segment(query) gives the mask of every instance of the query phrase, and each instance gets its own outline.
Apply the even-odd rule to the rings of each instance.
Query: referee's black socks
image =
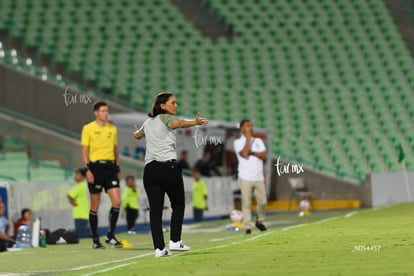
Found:
[[[97,232],[98,218],[97,212],[90,210],[89,217],[90,228],[92,233],[93,237],[97,237],[98,236]]]
[[[120,210],[121,209],[112,207],[110,210],[109,215],[109,224],[110,228],[109,229],[109,233],[113,234],[115,230],[117,222],[119,216]]]

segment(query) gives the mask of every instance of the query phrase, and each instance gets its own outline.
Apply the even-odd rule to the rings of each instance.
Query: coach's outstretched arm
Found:
[[[135,132],[133,133],[135,138],[139,140],[140,139],[141,139],[145,136],[143,132],[143,128],[141,127],[139,130],[138,128],[135,124],[134,128],[135,126]]]
[[[179,119],[175,119],[171,121],[171,128],[175,129],[180,128],[187,128],[192,127],[198,125],[202,125],[204,126],[208,124],[208,120],[206,118],[202,118],[198,112],[194,120]]]
[[[173,129],[194,127],[192,126],[200,125],[204,126],[208,124],[208,120],[206,118],[202,118],[198,112],[194,120],[180,119],[177,118],[171,121],[170,126]],[[139,128],[135,125],[135,129],[134,136],[137,139],[141,139],[145,136],[144,132],[143,127]]]

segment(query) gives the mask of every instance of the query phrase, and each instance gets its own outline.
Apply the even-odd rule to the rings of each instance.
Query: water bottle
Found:
[[[26,225],[23,225],[19,227],[18,232],[16,239],[15,247],[18,248],[31,248],[32,246],[32,230],[30,226]]]
[[[40,229],[40,247],[45,248],[47,244],[46,239],[46,231],[42,229],[41,231]]]
[[[240,229],[241,228],[234,224],[231,225],[228,225],[227,228],[227,230],[234,231],[239,231]]]
[[[35,247],[39,247],[40,241],[39,243],[40,227],[40,217],[33,222],[32,231],[32,246]]]

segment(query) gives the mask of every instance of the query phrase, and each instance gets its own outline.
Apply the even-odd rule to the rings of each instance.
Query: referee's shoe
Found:
[[[123,244],[117,240],[113,234],[108,232],[108,233],[105,239],[105,243],[115,247],[118,248],[122,248],[123,246]]]
[[[99,242],[99,237],[94,237],[93,240],[93,249],[105,249],[105,246],[101,244],[100,240]]]

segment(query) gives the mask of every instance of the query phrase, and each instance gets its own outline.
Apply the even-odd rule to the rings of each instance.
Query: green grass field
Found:
[[[0,254],[0,271],[4,273],[20,273],[28,275],[202,275],[414,275],[414,215],[414,204],[404,204],[375,209],[313,212],[310,216],[300,217],[295,213],[281,213],[269,216],[267,223],[270,229],[265,232],[254,231],[252,235],[247,236],[242,232],[225,230],[230,220],[209,222],[196,226],[184,226],[183,240],[192,246],[192,250],[184,253],[177,253],[167,258],[154,258],[150,234],[133,235],[119,234],[118,239],[126,239],[133,244],[133,248],[125,249],[108,248],[104,250],[92,250],[90,239],[82,240],[78,245],[58,245]]]

